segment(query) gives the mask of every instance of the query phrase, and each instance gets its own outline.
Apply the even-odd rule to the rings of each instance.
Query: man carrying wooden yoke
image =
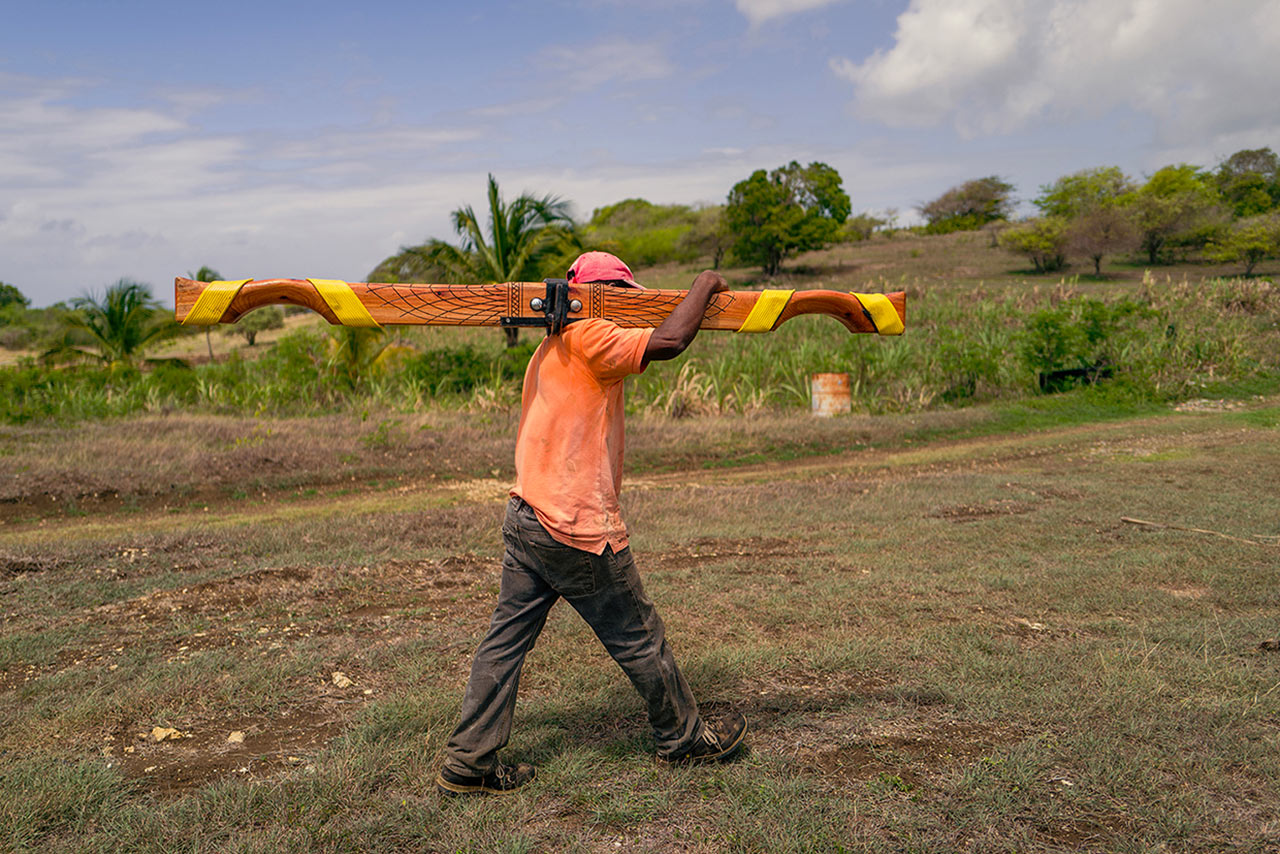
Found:
[[[623,328],[601,317],[579,320],[548,336],[535,351],[525,374],[515,456],[517,478],[502,527],[505,547],[500,593],[488,633],[476,651],[461,710],[461,720],[449,740],[437,785],[444,794],[510,793],[532,780],[537,770],[529,764],[503,765],[496,754],[508,743],[522,665],[542,629],[552,605],[562,596],[583,616],[645,702],[660,762],[687,764],[724,760],[739,752],[748,726],[736,711],[714,721],[704,720],[666,641],[664,624],[644,590],[630,551],[619,502],[624,444],[623,386],[626,376],[643,372],[649,362],[675,358],[692,342],[713,295],[728,289],[720,274],[707,270],[696,277],[688,294],[657,328]],[[570,284],[602,283],[616,287],[642,289],[624,262],[606,252],[588,252],[576,259],[567,276]]]

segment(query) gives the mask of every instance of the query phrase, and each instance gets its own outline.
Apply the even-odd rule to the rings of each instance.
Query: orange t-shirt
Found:
[[[624,329],[609,321],[596,318],[569,323],[560,334],[546,338],[533,355],[524,378],[521,413],[515,455],[517,479],[511,493],[529,504],[552,537],[567,545],[600,555],[608,544],[616,553],[629,542],[618,499],[621,484],[624,444],[623,379],[644,370],[643,356],[653,329]]]

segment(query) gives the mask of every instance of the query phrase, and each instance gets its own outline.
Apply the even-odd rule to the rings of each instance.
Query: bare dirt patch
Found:
[[[1159,589],[1175,598],[1185,600],[1194,600],[1199,599],[1207,595],[1211,592],[1208,587],[1197,585],[1188,585],[1184,586],[1179,586],[1161,587]]]
[[[771,558],[796,556],[801,553],[797,543],[781,538],[754,537],[737,539],[703,537],[691,540],[685,545],[659,553],[646,555],[644,559],[646,568],[652,567],[666,570],[690,568],[708,563],[743,558]],[[741,571],[746,572],[756,572],[759,568],[749,565]]]
[[[873,673],[783,671],[742,687],[745,699],[737,705],[752,723],[752,747],[773,756],[785,756],[803,773],[815,775],[836,786],[867,785],[909,792],[951,768],[972,763],[1022,739],[1024,733],[1009,725],[961,720],[954,715],[948,693],[940,687],[903,682],[887,674]]]
[[[464,553],[439,560],[395,561],[353,569],[293,567],[266,568],[171,590],[157,590],[129,599],[88,608],[68,619],[94,628],[92,644],[61,648],[47,667],[24,666],[0,672],[0,686],[8,687],[75,666],[114,666],[125,652],[137,645],[154,644],[159,636],[172,645],[159,653],[166,662],[181,661],[200,651],[219,648],[276,649],[309,638],[330,635],[376,635],[383,644],[399,636],[388,632],[385,617],[397,615],[400,635],[422,623],[443,620],[470,608],[474,599],[485,597],[499,569],[498,561]]]
[[[1133,820],[1123,815],[1102,815],[1090,818],[1064,818],[1057,820],[1050,820],[1033,826],[1034,835],[1061,850],[1089,850],[1089,846],[1095,846],[1106,843],[1113,843],[1117,835],[1131,835],[1133,830]]]
[[[873,783],[885,788],[904,792],[926,785],[942,771],[978,761],[1005,746],[1020,740],[1021,733],[988,723],[947,720],[938,722],[914,721],[878,727],[839,746],[817,749],[808,757],[798,757],[805,770],[842,783]]]
[[[36,556],[30,557],[0,552],[0,576],[12,577],[29,573],[36,573],[56,568],[63,563],[58,558],[47,556]]]
[[[926,514],[926,518],[938,518],[953,522],[970,522],[988,518],[1031,513],[1038,508],[1038,504],[1008,499],[999,499],[976,505],[972,504],[956,505],[938,508]]]
[[[309,755],[320,749],[342,729],[342,715],[337,709],[318,704],[268,718],[234,717],[198,722],[175,737],[156,741],[142,728],[123,725],[107,736],[103,752],[118,764],[123,774],[157,795],[164,797],[180,796],[190,790],[226,777],[246,779],[266,777],[307,764]],[[231,741],[233,732],[241,738]]]

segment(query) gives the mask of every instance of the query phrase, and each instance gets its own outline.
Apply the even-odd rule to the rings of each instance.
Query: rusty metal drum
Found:
[[[811,398],[813,416],[826,417],[849,413],[851,408],[850,378],[848,373],[816,373],[811,375]]]

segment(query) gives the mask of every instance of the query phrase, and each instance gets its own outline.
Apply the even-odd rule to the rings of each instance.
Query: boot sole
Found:
[[[742,747],[750,724],[744,722],[744,727],[732,743],[715,754],[706,754],[695,757],[684,757],[673,759],[658,757],[659,761],[664,764],[676,766],[691,766],[712,763],[727,760],[737,753]]]
[[[493,795],[512,795],[534,778],[531,778],[520,786],[508,789],[500,789],[487,787],[483,783],[471,785],[454,783],[446,780],[439,774],[435,782],[438,790],[441,794],[450,795],[486,794]]]

